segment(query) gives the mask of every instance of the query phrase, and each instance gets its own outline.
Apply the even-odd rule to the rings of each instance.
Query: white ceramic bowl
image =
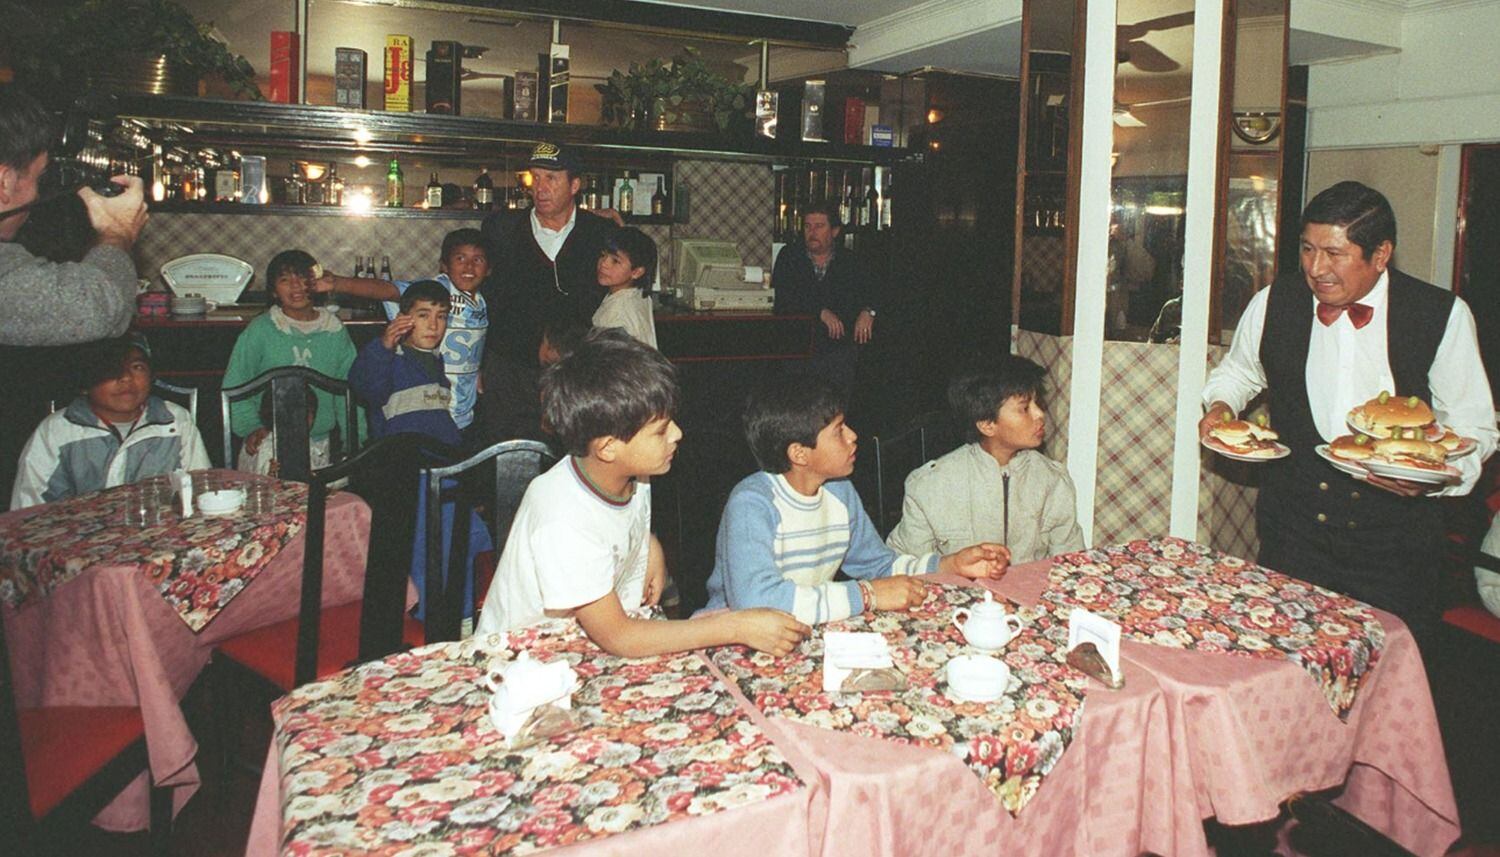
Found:
[[[232,488],[205,492],[197,496],[196,503],[199,510],[205,515],[226,515],[238,511],[243,505],[245,501],[245,493],[243,489]]]
[[[989,702],[999,698],[1006,691],[1010,678],[1010,669],[1005,663],[995,658],[983,655],[962,655],[949,660],[945,668],[947,681],[952,694],[961,700],[973,702]]]

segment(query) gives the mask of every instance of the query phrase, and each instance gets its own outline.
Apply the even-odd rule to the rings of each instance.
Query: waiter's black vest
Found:
[[[1280,278],[1271,286],[1259,355],[1266,374],[1272,424],[1293,453],[1289,458],[1266,465],[1261,503],[1294,502],[1310,515],[1323,508],[1330,517],[1379,521],[1410,513],[1414,500],[1363,487],[1328,467],[1316,454],[1313,448],[1324,441],[1315,426],[1308,399],[1306,373],[1312,324],[1316,324],[1313,297],[1300,271]],[[1387,357],[1398,396],[1417,396],[1430,403],[1429,370],[1445,331],[1455,296],[1390,268],[1387,305]],[[1331,486],[1338,486],[1337,497],[1328,496]],[[1350,505],[1348,497],[1361,501]]]

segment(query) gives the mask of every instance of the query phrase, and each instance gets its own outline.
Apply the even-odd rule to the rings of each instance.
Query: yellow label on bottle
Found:
[[[384,82],[384,109],[388,111],[410,112],[411,105],[412,37],[407,35],[388,34],[386,38]]]

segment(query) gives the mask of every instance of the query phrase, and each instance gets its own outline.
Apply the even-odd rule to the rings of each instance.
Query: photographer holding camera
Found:
[[[0,345],[33,346],[74,344],[120,335],[128,327],[135,308],[136,272],[129,252],[147,218],[141,179],[130,175],[111,179],[125,189],[118,196],[106,197],[87,187],[78,190],[96,235],[95,242],[80,262],[55,263],[35,256],[13,241],[39,194],[38,185],[46,168],[54,133],[54,119],[35,99],[11,86],[0,86],[0,307]]]

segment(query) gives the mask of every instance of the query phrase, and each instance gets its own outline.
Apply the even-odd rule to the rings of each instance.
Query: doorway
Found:
[[[1463,146],[1460,185],[1459,226],[1455,256],[1454,288],[1467,302],[1475,318],[1482,358],[1494,393],[1500,400],[1500,144],[1468,144]]]

